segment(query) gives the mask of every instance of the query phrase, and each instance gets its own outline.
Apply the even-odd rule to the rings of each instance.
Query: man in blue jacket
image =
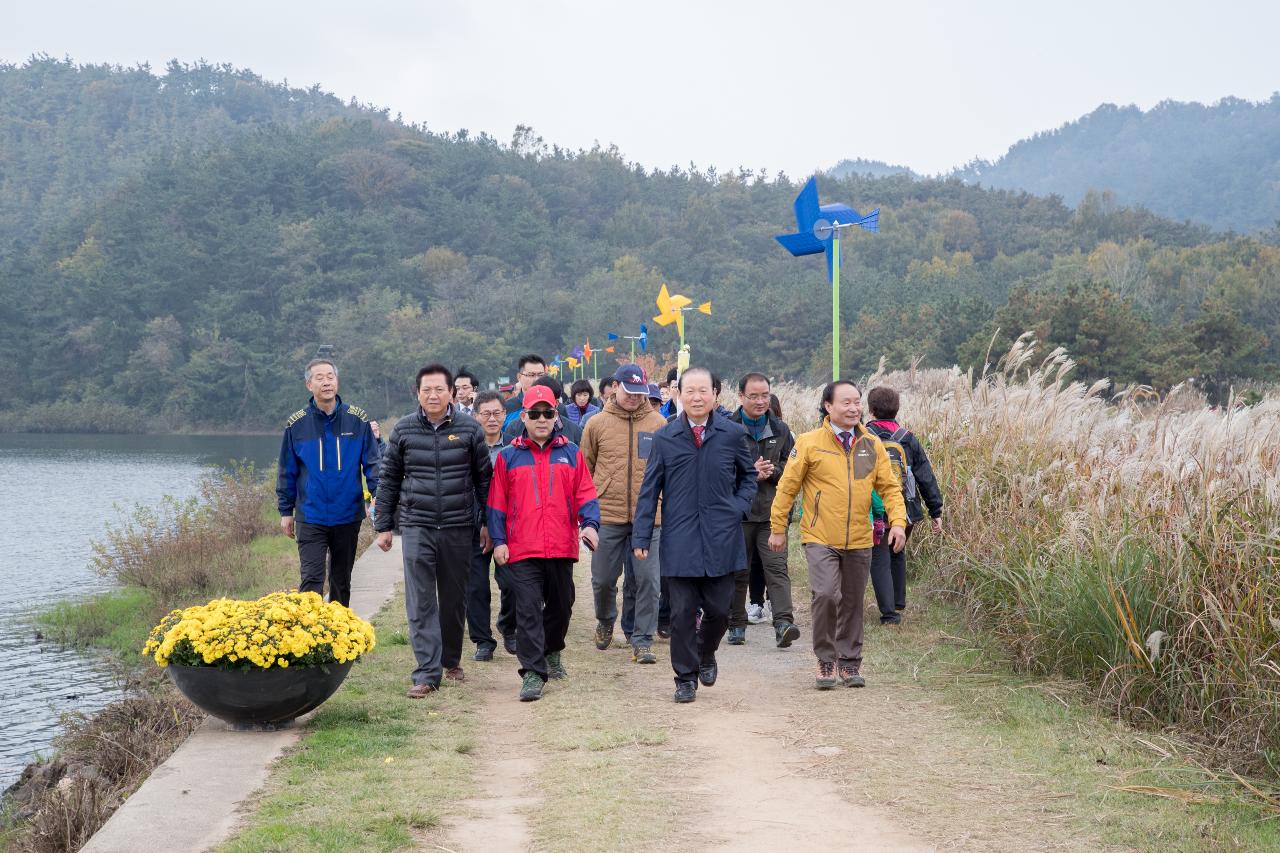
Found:
[[[345,404],[338,395],[338,371],[332,362],[317,358],[307,365],[303,377],[312,396],[307,407],[292,414],[286,423],[278,463],[277,497],[283,533],[297,541],[300,558],[300,591],[323,593],[327,562],[330,600],[350,606],[351,578],[360,527],[365,515],[363,474],[370,493],[376,493],[381,445],[371,429],[367,414],[358,407]]]
[[[728,626],[728,611],[734,588],[734,573],[747,567],[741,524],[757,492],[757,474],[742,426],[717,413],[712,374],[704,368],[688,368],[678,379],[682,415],[655,433],[635,513],[631,539],[637,559],[647,560],[660,495],[662,501],[663,525],[659,551],[661,574],[668,584],[671,615],[671,657],[676,683],[675,702],[694,702],[698,683],[709,687],[717,681],[718,669],[715,654]],[[698,609],[702,611],[701,626],[696,626]]]

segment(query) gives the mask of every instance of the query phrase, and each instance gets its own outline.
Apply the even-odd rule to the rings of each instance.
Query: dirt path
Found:
[[[657,643],[658,666],[642,667],[631,664],[619,629],[614,648],[602,654],[591,645],[590,585],[583,560],[574,575],[580,592],[566,654],[572,678],[535,706],[518,703],[514,659],[501,653],[493,665],[465,662],[471,688],[482,698],[485,738],[476,748],[478,796],[461,804],[440,849],[455,851],[523,851],[546,848],[557,838],[565,849],[651,849],[655,843],[668,850],[1010,850],[1096,850],[1104,847],[1076,825],[1052,781],[1011,764],[1000,748],[913,676],[914,657],[906,659],[893,629],[867,625],[866,689],[815,690],[807,607],[796,608],[803,637],[789,650],[776,649],[771,625],[751,625],[746,646],[721,645],[719,683],[701,690],[693,705],[674,705],[667,642]],[[592,832],[592,819],[608,800],[638,782],[638,813],[600,820],[622,834]],[[563,824],[541,820],[548,813],[581,816],[583,825],[570,842]],[[609,712],[592,718],[589,710],[604,701]]]
[[[520,703],[510,675],[510,658],[499,648],[501,666],[471,663],[465,654],[463,664],[467,673],[469,686],[482,700],[485,738],[477,745],[474,756],[480,764],[475,777],[479,795],[458,804],[459,816],[450,828],[445,848],[456,853],[523,853],[533,849],[530,815],[541,803],[535,779],[544,757],[528,735],[528,708]]]
[[[805,636],[789,650],[777,650],[769,625],[750,626],[747,646],[722,646],[718,654],[721,672],[716,686],[701,689],[673,743],[698,752],[699,784],[710,800],[706,827],[724,850],[776,850],[781,845],[814,850],[1007,850],[1014,837],[1020,849],[1049,850],[1099,849],[1099,845],[1068,831],[1055,794],[1035,775],[1009,773],[998,756],[999,745],[975,739],[962,721],[902,673],[876,668],[876,643],[888,629],[868,626],[867,688],[816,691],[806,613],[796,614]]]
[[[844,800],[831,782],[814,773],[815,764],[844,752],[838,746],[800,746],[785,729],[785,720],[744,708],[751,697],[743,688],[728,688],[723,698],[733,697],[738,709],[730,714],[708,702],[695,714],[687,741],[708,759],[700,763],[700,780],[711,799],[703,841],[712,850],[771,851],[792,848],[814,851],[878,850],[883,851],[927,850],[932,848],[894,825],[891,815]]]

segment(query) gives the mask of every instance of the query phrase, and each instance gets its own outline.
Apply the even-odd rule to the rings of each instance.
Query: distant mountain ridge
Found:
[[[1227,97],[1211,105],[1166,101],[1145,112],[1137,107],[1104,104],[1083,117],[1015,144],[995,163],[976,159],[953,174],[966,182],[993,188],[1022,190],[1039,195],[1058,195],[1074,207],[1089,190],[1113,191],[1118,203],[1143,206],[1160,215],[1246,233],[1271,228],[1280,220],[1280,92],[1262,103]]]

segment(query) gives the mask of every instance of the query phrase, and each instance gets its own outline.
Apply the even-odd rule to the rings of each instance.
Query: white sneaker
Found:
[[[766,623],[772,623],[773,619],[773,615],[770,601],[766,600],[762,607],[761,622]]]
[[[754,624],[759,624],[765,621],[763,606],[751,603],[747,607],[747,618],[749,623]]]

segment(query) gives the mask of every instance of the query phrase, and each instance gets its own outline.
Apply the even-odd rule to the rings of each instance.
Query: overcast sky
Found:
[[[1149,107],[1165,99],[1211,102],[1228,95],[1261,101],[1280,89],[1280,67],[1274,43],[1280,31],[1280,2],[1080,0],[1072,3],[1006,2],[778,2],[633,2],[547,0],[447,2],[367,1],[70,2],[5,3],[0,60],[20,63],[38,51],[87,63],[150,64],[159,71],[169,59],[223,61],[296,86],[317,85],[340,96],[377,104],[436,130],[486,131],[506,142],[517,124],[529,124],[548,142],[572,148],[615,143],[628,158],[652,166],[761,167],[799,177],[848,157],[884,160],[933,174],[979,157],[995,159],[1017,140],[1076,118],[1105,102]]]

